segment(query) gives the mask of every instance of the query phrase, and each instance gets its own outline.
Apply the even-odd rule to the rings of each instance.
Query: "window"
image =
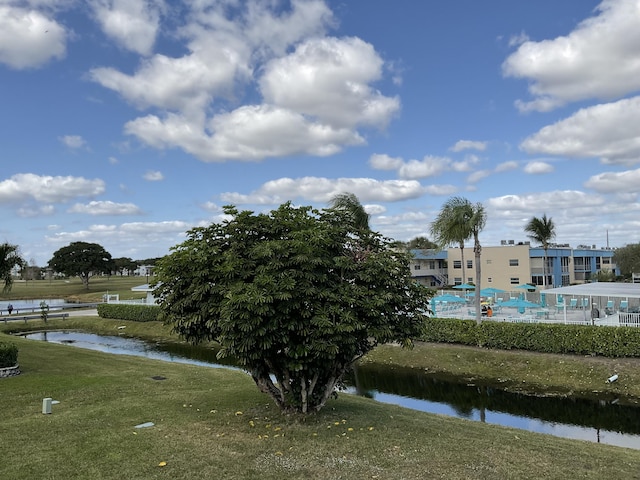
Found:
[[[487,283],[492,283],[492,277],[488,277],[487,281],[489,282]]]
[[[421,269],[421,265],[419,264],[415,264],[414,266],[414,270],[419,270]]]
[[[520,283],[519,277],[511,277],[510,280],[510,284],[515,285],[521,284]]]
[[[509,262],[509,266],[519,266],[519,260],[517,259],[510,259]]]
[[[433,261],[429,261],[428,264],[428,268],[431,270],[435,270],[435,262]]]
[[[453,264],[453,268],[456,269],[460,269],[462,268],[462,264],[461,260],[454,260]]]
[[[468,269],[472,269],[473,267],[473,261],[471,260],[467,260],[467,267]]]
[[[487,265],[492,264],[492,260],[491,259],[487,259],[486,262]]]
[[[461,285],[462,283],[462,278],[460,277],[455,277],[454,280],[454,285]]]

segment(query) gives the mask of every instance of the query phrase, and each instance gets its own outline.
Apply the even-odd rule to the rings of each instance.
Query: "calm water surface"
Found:
[[[346,380],[350,386],[347,392],[368,397],[383,403],[395,404],[410,409],[512,427],[566,438],[579,439],[631,448],[640,449],[640,407],[620,405],[615,398],[604,399],[554,398],[517,394],[487,386],[463,383],[459,383],[459,379],[436,377],[417,370],[368,364],[362,364],[354,369],[353,374]],[[224,364],[216,357],[216,352],[210,349],[182,344],[155,344],[136,339],[114,336],[102,336],[88,333],[55,331],[26,334],[26,338],[71,345],[109,353],[133,355],[166,361],[222,368],[234,368],[232,361]]]

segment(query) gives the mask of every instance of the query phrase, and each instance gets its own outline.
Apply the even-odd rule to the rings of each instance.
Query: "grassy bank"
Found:
[[[446,344],[432,344],[418,343],[412,351],[389,345],[380,346],[361,361],[401,367],[408,367],[430,373],[440,373],[463,378],[465,381],[498,385],[505,390],[545,395],[562,395],[591,396],[596,393],[618,398],[621,403],[634,405],[640,403],[640,359],[610,358],[583,356],[542,354],[531,352],[494,350]],[[46,324],[39,320],[30,320],[26,323],[20,322],[0,323],[0,332],[15,332],[48,329],[59,329],[82,330],[105,335],[125,335],[155,341],[181,341],[169,327],[158,322],[134,322],[86,317],[71,317],[65,320],[53,319]],[[620,378],[614,383],[607,383],[606,379],[616,373]]]
[[[264,395],[259,393],[248,376],[238,371],[174,364],[134,357],[114,355],[16,338],[23,375],[0,380],[2,395],[2,421],[0,427],[3,450],[0,478],[23,479],[85,478],[172,479],[222,478],[229,479],[310,479],[367,478],[392,479],[444,478],[451,479],[511,478],[639,478],[640,451],[569,440],[407,410],[362,398],[342,395],[319,414],[303,420],[281,416]],[[51,416],[40,413],[44,396],[59,400]],[[163,326],[143,324],[156,339],[168,334]],[[93,327],[112,329],[116,324],[93,319]],[[151,421],[156,426],[140,430],[134,426]]]
[[[52,298],[63,298],[69,301],[84,302],[97,302],[102,301],[102,295],[107,293],[112,294],[119,294],[121,299],[143,298],[146,294],[131,291],[132,287],[146,283],[146,277],[134,276],[110,276],[98,276],[90,278],[88,290],[77,276],[68,279],[15,281],[10,292],[6,293],[0,293],[0,302],[5,302],[10,300]]]

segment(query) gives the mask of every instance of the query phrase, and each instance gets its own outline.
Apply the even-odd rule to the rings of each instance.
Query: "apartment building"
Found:
[[[573,249],[567,244],[555,244],[548,249],[545,262],[545,251],[540,247],[533,247],[527,242],[515,242],[510,240],[501,242],[501,246],[483,246],[481,254],[481,281],[483,287],[492,287],[505,290],[512,290],[515,286],[527,283],[550,288],[588,282],[601,270],[608,270],[620,274],[612,259],[614,251],[608,248],[599,248],[581,245]],[[438,288],[465,283],[475,283],[476,268],[473,247],[464,248],[464,255],[459,248],[451,247],[445,251],[425,250],[413,250],[412,275],[421,283],[431,287]],[[546,283],[544,279],[546,273]]]

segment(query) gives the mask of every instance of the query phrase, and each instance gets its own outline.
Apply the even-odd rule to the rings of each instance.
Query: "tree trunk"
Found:
[[[474,249],[476,273],[475,278],[476,278],[475,291],[476,320],[479,325],[482,321],[480,292],[481,288],[481,246],[478,238],[478,234],[476,232],[475,237]]]

